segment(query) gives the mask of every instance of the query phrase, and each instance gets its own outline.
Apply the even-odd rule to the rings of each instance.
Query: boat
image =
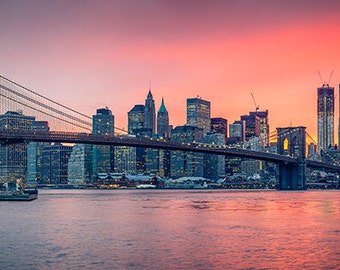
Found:
[[[9,182],[11,183],[6,183],[4,184],[5,190],[1,191],[0,192],[0,201],[30,201],[34,200],[38,198],[38,190],[35,188],[21,188],[18,184],[14,182]]]
[[[156,185],[148,184],[140,184],[135,187],[138,189],[149,189],[156,188]]]

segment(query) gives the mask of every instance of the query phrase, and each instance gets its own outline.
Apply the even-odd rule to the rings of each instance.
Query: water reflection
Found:
[[[248,192],[223,191],[127,190],[122,191],[72,190],[70,191],[41,191],[38,200],[28,204],[1,203],[2,223],[0,231],[0,264],[3,269],[147,269],[335,269],[340,265],[339,243],[340,231],[340,192]]]

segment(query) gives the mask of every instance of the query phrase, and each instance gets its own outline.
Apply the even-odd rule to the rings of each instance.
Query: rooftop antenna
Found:
[[[330,74],[329,80],[328,81],[328,85],[329,85],[332,78],[333,72],[335,71],[332,70]]]
[[[151,80],[149,80],[149,91],[151,91]]]
[[[322,85],[326,83],[325,82],[322,77],[320,71],[317,71],[319,75],[321,82]]]

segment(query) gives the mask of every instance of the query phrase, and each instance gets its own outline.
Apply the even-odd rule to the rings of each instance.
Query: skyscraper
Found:
[[[203,129],[203,134],[205,134],[210,131],[211,127],[210,108],[210,102],[202,99],[200,98],[188,98],[187,101],[187,125],[192,126],[198,127]]]
[[[93,145],[93,172],[92,177],[95,178],[97,177],[98,173],[109,173],[114,171],[114,156],[113,152],[114,148],[113,146],[101,145]],[[93,116],[93,123],[92,130],[93,128],[92,134],[110,135],[114,135],[114,117],[111,111],[107,108],[103,108],[97,109],[97,114]]]
[[[162,102],[157,114],[157,134],[162,137],[167,138],[169,134],[169,117],[168,113],[164,104],[164,100],[162,97]]]
[[[250,112],[249,114],[250,116],[254,115],[260,118],[260,134],[261,144],[264,148],[264,146],[269,146],[269,127],[268,110],[264,111],[260,111]]]
[[[330,147],[334,146],[334,87],[330,87],[329,84],[323,84],[322,87],[317,88],[318,92],[317,108],[318,124],[318,143],[319,151],[326,150]]]
[[[138,132],[138,130],[141,130],[144,126],[144,118],[145,106],[143,105],[135,105],[128,113],[128,133],[131,134],[135,134],[135,136]]]
[[[253,137],[259,137],[260,135],[260,126],[261,122],[260,117],[254,114],[249,114],[251,115],[245,115],[241,116],[241,121],[245,121],[246,125],[246,140],[248,140]]]
[[[147,99],[145,100],[144,123],[144,128],[149,129],[151,129],[152,134],[155,134],[156,132],[156,120],[155,107],[155,103],[150,89],[147,96]]]
[[[171,178],[177,178],[189,176],[194,176],[203,177],[203,154],[201,153],[190,152],[178,151],[170,151],[170,157],[171,161],[170,164]],[[203,129],[192,126],[186,125],[184,126],[177,126],[172,132],[172,137],[173,141],[186,143],[197,142],[202,142],[203,136]]]

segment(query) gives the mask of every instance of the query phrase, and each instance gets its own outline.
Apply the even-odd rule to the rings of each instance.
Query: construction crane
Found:
[[[259,106],[256,102],[255,98],[252,92],[251,91],[251,95],[255,106],[256,113],[259,109]]]

